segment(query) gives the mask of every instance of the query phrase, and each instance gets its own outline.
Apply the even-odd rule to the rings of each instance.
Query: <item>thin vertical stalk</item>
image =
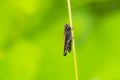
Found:
[[[76,80],[78,80],[78,74],[77,63],[76,52],[75,47],[74,34],[73,30],[72,31],[72,35],[73,39],[72,43],[73,47],[72,45],[73,49],[74,62],[75,74],[75,76]],[[73,28],[72,20],[72,16],[71,9],[70,0],[67,0],[68,5],[68,9],[69,19],[71,28],[72,30]]]

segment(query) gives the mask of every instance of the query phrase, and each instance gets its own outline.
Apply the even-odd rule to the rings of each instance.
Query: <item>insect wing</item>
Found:
[[[68,55],[67,54],[66,43],[67,43],[66,36],[66,27],[64,30],[64,56]]]

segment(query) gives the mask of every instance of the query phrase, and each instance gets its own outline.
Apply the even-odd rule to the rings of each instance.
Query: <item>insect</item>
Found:
[[[71,25],[65,24],[64,27],[64,56],[68,55],[67,54],[68,51],[70,54],[71,50],[72,44],[72,39],[71,30],[72,30],[70,26]]]

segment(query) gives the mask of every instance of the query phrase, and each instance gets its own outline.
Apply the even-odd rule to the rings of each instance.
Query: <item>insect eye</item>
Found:
[[[65,24],[64,23],[64,27],[67,27],[69,25]]]

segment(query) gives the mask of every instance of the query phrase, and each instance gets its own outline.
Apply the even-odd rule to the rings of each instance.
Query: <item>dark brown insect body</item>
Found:
[[[72,40],[71,29],[70,25],[66,24],[64,26],[64,56],[68,55],[67,54],[67,50],[70,54],[71,50],[71,49],[72,45],[71,47],[72,43]]]

